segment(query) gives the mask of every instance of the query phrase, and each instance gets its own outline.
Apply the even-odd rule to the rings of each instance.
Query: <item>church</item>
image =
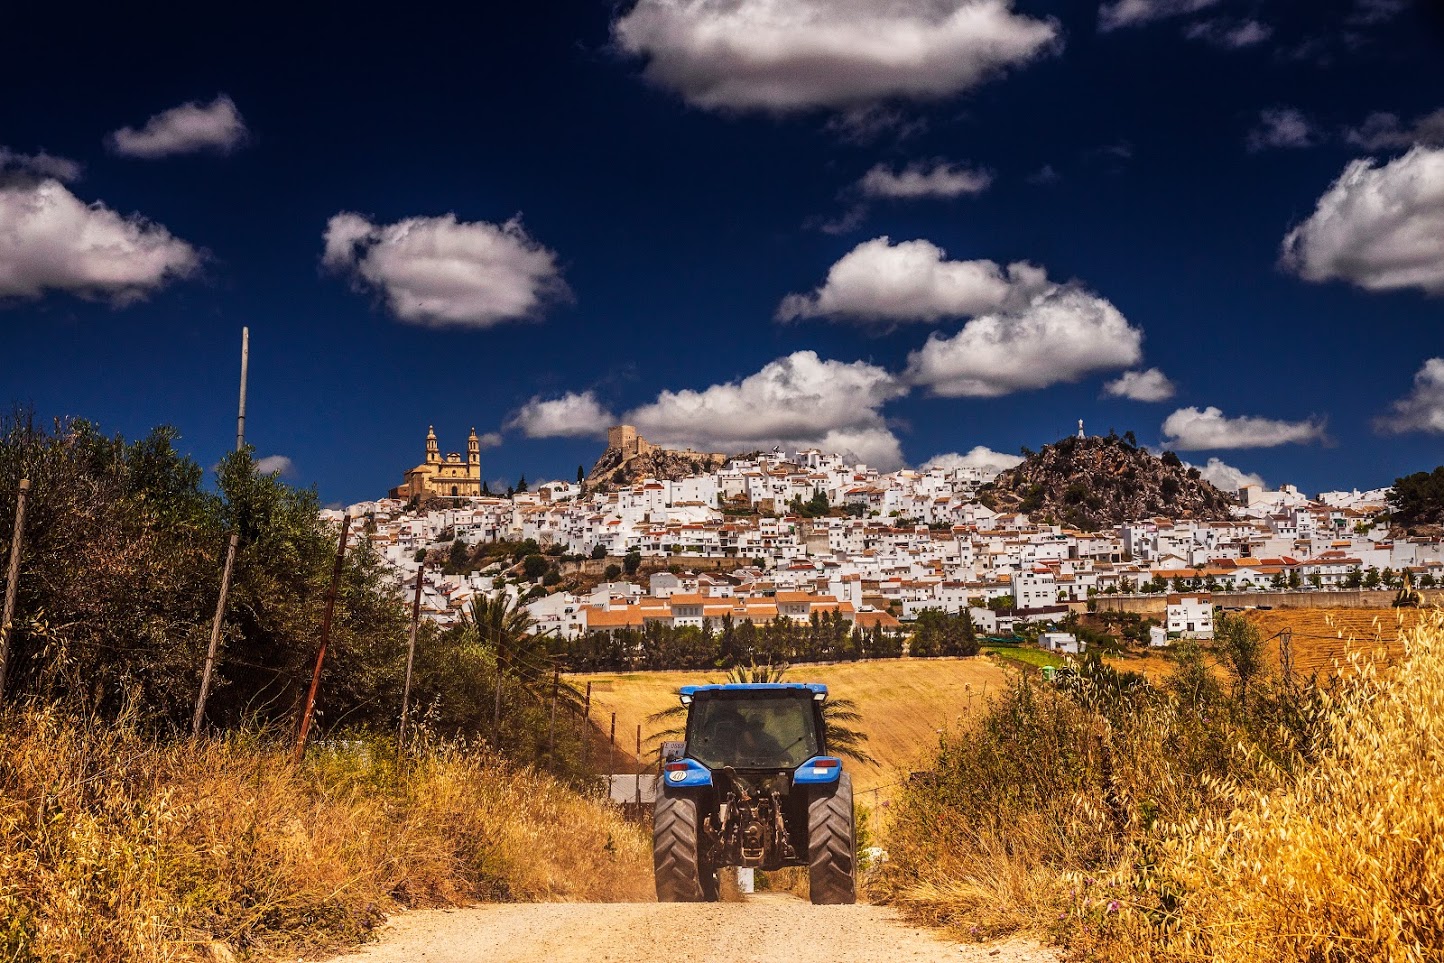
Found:
[[[480,471],[480,440],[474,428],[470,432],[465,463],[459,453],[449,453],[443,461],[433,426],[427,432],[425,462],[406,472],[403,484],[391,490],[390,497],[406,500],[417,498],[424,500],[437,497],[455,498],[480,497],[482,485]]]

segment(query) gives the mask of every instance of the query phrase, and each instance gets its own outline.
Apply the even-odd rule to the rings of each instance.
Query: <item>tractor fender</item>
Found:
[[[806,761],[795,770],[793,776],[793,786],[835,784],[843,772],[839,757],[828,756],[814,756]]]
[[[662,781],[666,788],[691,788],[713,786],[712,772],[696,760],[686,757],[664,764]]]

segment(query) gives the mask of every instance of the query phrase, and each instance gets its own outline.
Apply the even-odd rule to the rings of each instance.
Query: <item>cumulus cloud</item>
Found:
[[[947,162],[938,161],[928,165],[913,163],[897,172],[881,163],[870,169],[859,182],[858,188],[865,197],[891,199],[954,198],[962,195],[980,193],[990,186],[993,177],[988,172],[959,167]]]
[[[947,261],[945,251],[925,239],[893,243],[885,235],[858,245],[831,267],[823,285],[810,294],[791,294],[784,298],[775,315],[780,320],[825,317],[862,323],[935,322],[944,318],[977,315],[1020,301],[1048,285],[1044,270],[1021,261],[1004,268],[991,260]]]
[[[1429,358],[1415,375],[1412,390],[1407,396],[1392,403],[1391,413],[1375,420],[1375,428],[1381,432],[1400,433],[1415,431],[1444,434],[1444,358]]]
[[[500,432],[489,432],[481,434],[478,438],[479,448],[483,450],[498,447],[503,444],[503,438]]]
[[[1166,400],[1174,396],[1176,388],[1172,381],[1157,367],[1141,371],[1129,371],[1104,386],[1104,393],[1110,396],[1119,397],[1144,402],[1154,402]]]
[[[1325,430],[1322,421],[1314,419],[1293,422],[1252,416],[1226,417],[1219,408],[1210,406],[1202,410],[1192,407],[1176,410],[1163,422],[1164,446],[1183,450],[1266,448],[1289,444],[1302,444],[1324,440]]]
[[[172,280],[194,274],[203,259],[201,253],[163,228],[137,215],[123,216],[99,202],[85,204],[56,179],[19,179],[9,183],[0,180],[0,297],[37,298],[46,290],[66,291],[87,299],[107,300],[118,306],[140,300]]]
[[[655,401],[628,412],[623,418],[650,440],[664,445],[734,453],[780,446],[787,450],[812,447],[843,454],[885,469],[902,464],[900,442],[887,426],[880,409],[885,403],[906,393],[907,388],[882,368],[861,361],[849,363],[821,359],[814,351],[800,351],[773,361],[748,377],[698,390],[662,391]]]
[[[997,473],[1021,464],[1024,459],[1020,456],[998,452],[979,444],[964,454],[954,452],[935,455],[923,462],[921,466],[923,470],[938,468],[949,470],[961,468],[974,468]]]
[[[1371,159],[1352,160],[1338,179],[1319,200],[1313,215],[1286,235],[1282,247],[1282,265],[1308,281],[1345,280],[1367,290],[1380,291],[1417,287],[1433,294],[1444,293],[1444,179],[1444,149],[1416,148],[1380,167]]]
[[[42,150],[35,154],[24,154],[0,145],[0,185],[11,184],[25,180],[38,180],[51,179],[64,182],[78,180],[84,167],[76,161],[50,154]]]
[[[785,112],[815,108],[856,111],[893,99],[934,100],[969,90],[1004,68],[1022,65],[1057,48],[1061,31],[1057,21],[1014,14],[1009,0],[639,0],[613,23],[613,40],[623,52],[647,59],[645,74],[650,81],[675,91],[693,105],[709,109]]]
[[[1277,107],[1262,109],[1258,122],[1246,137],[1248,149],[1254,152],[1274,148],[1305,148],[1315,145],[1318,141],[1316,131],[1302,112],[1294,108]]]
[[[1267,488],[1263,478],[1257,474],[1247,472],[1227,464],[1216,457],[1210,457],[1204,466],[1188,465],[1199,470],[1201,477],[1222,491],[1233,493],[1245,486],[1252,484],[1264,489]]]
[[[1273,27],[1256,20],[1249,19],[1240,21],[1217,20],[1205,21],[1193,24],[1186,28],[1185,35],[1191,39],[1202,40],[1222,48],[1236,50],[1254,46],[1267,40],[1273,35]]]
[[[290,475],[294,467],[292,459],[283,455],[271,455],[257,459],[255,463],[255,470],[261,474],[267,474],[278,473],[284,476]]]
[[[1026,306],[1014,311],[980,316],[968,322],[955,336],[932,335],[922,348],[910,354],[905,378],[910,384],[926,386],[935,394],[950,397],[994,397],[1078,380],[1094,372],[1129,367],[1141,360],[1142,331],[1133,327],[1109,301],[1072,286],[1058,286],[1034,296]]]
[[[358,286],[380,292],[392,314],[404,322],[436,327],[486,328],[505,321],[538,317],[554,302],[570,299],[570,291],[561,277],[555,253],[533,240],[516,217],[500,225],[487,222],[459,222],[453,213],[437,217],[413,217],[388,225],[377,225],[357,213],[344,212],[331,217],[325,233],[324,265],[334,271],[349,274]]]
[[[1099,30],[1105,32],[1126,27],[1138,26],[1152,21],[1196,12],[1214,5],[1219,0],[1116,0],[1101,6],[1099,12]]]
[[[125,156],[148,159],[205,151],[229,153],[244,143],[248,135],[247,127],[230,97],[222,94],[209,104],[205,105],[192,101],[154,115],[139,130],[127,126],[111,133],[106,142],[112,151]]]
[[[545,399],[539,396],[533,397],[508,420],[506,427],[522,431],[526,436],[534,438],[563,437],[598,437],[604,435],[609,427],[618,423],[616,417],[601,404],[592,391],[569,392],[557,398]]]
[[[1373,112],[1357,127],[1347,129],[1344,134],[1345,141],[1368,150],[1384,150],[1410,147],[1416,145],[1435,147],[1444,147],[1444,107],[1404,124],[1397,115],[1385,112]]]

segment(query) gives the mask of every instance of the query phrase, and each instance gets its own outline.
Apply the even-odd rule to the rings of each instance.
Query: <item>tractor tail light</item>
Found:
[[[835,768],[839,766],[839,760],[835,759],[822,759],[813,763],[813,768]]]
[[[679,762],[674,762],[672,763],[668,763],[664,766],[666,772],[680,772],[685,771],[690,768],[687,764]]]

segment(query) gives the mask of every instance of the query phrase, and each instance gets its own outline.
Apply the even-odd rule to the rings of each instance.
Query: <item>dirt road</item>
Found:
[[[742,903],[690,904],[499,904],[449,911],[423,911],[400,915],[383,931],[379,942],[333,963],[616,963],[665,960],[669,963],[910,963],[1056,963],[1056,954],[1019,942],[988,946],[960,946],[902,922],[888,908],[871,906],[816,907],[790,896],[763,894]]]

